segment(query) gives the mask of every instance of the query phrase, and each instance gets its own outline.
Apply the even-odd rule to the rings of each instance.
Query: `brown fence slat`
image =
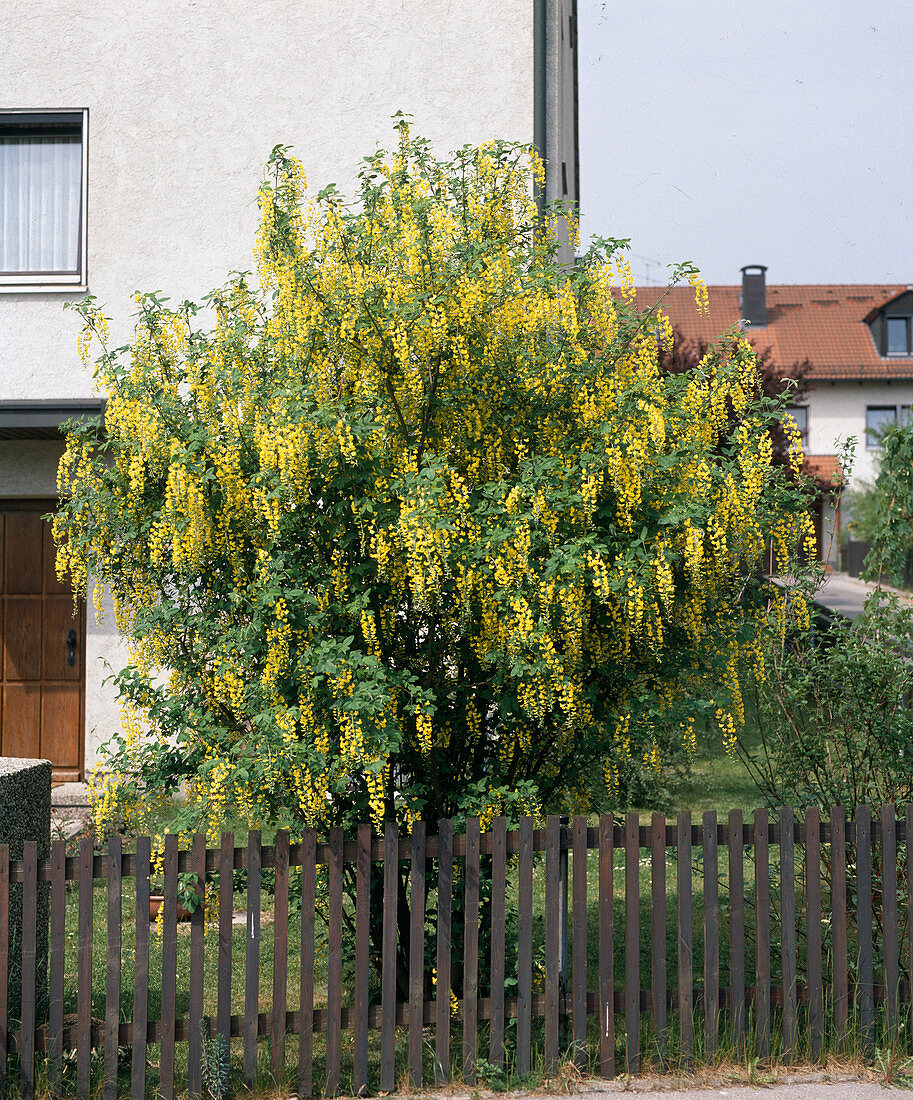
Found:
[[[355,1017],[353,1063],[353,1083],[355,1095],[362,1095],[367,1091],[368,1069],[369,978],[370,966],[370,888],[371,866],[371,824],[359,824],[357,834],[356,880],[355,1007]]]
[[[666,821],[664,813],[653,813],[651,828],[651,966],[652,988],[652,1016],[654,1035],[661,1070],[665,1067],[667,1058],[667,991],[666,956]]]
[[[122,902],[121,884],[122,840],[119,835],[113,835],[108,839],[107,862],[107,942],[103,1096],[105,1100],[117,1100],[118,1074],[118,1042],[120,1015],[120,1001]]]
[[[545,1006],[544,1039],[545,1073],[550,1076],[557,1066],[558,1052],[560,944],[560,893],[559,872],[560,850],[560,822],[557,816],[552,815],[547,818],[546,825],[545,908]]]
[[[313,1042],[314,994],[315,918],[316,863],[316,831],[312,828],[304,829],[300,846],[301,870],[301,918],[300,951],[298,1095],[307,1098],[313,1095]]]
[[[232,936],[234,878],[233,873],[234,851],[234,832],[222,832],[221,837],[218,866],[219,882],[217,972],[217,1002],[216,1031],[228,1041],[230,1033],[231,1001]]]
[[[847,1029],[849,1005],[848,982],[847,880],[845,811],[839,806],[830,809],[831,857],[831,897],[833,993],[833,1010],[835,1034],[839,1045],[843,1044]]]
[[[393,1091],[395,1085],[396,965],[397,933],[398,838],[396,824],[387,821],[384,832],[384,891],[382,947],[382,1022],[380,1088],[383,1092]]]
[[[885,993],[885,1021],[889,1032],[893,1032],[898,1020],[899,1002],[898,914],[897,893],[896,809],[892,803],[881,806],[882,846],[882,861],[883,933],[884,942],[883,947]]]
[[[20,1056],[20,1089],[23,1097],[28,1100],[34,1095],[35,1079],[35,1046],[37,971],[37,842],[31,839],[23,844],[23,874],[21,916],[21,1003],[19,1052]]]
[[[274,853],[275,885],[273,933],[273,984],[271,1034],[271,1072],[275,1085],[283,1090],[285,1084],[286,1026],[288,968],[289,875],[289,835],[287,830],[281,830],[276,833]]]
[[[506,902],[507,881],[506,875],[507,823],[506,818],[498,817],[492,823],[492,857],[491,914],[490,1017],[489,1062],[501,1071],[504,1067],[504,1037]]]
[[[194,891],[199,901],[190,918],[189,1015],[188,1060],[188,1100],[196,1100],[203,1093],[202,1070],[202,1043],[201,1028],[203,1016],[204,982],[205,889],[206,847],[206,834],[197,832],[192,840],[190,873],[196,876],[197,882]]]
[[[262,858],[261,835],[259,830],[250,830],[248,835],[247,858],[247,882],[245,952],[245,983],[243,1037],[243,1079],[246,1086],[252,1089],[255,1078],[258,1052],[257,1039],[258,1032],[257,1019],[259,1007],[260,947],[261,929],[261,874]]]
[[[581,815],[574,816],[572,832],[573,858],[573,933],[572,966],[573,1058],[578,1068],[585,1069],[587,1062],[586,1038],[587,1026],[587,898],[588,876],[587,818]]]
[[[870,1058],[874,1053],[874,1012],[872,918],[872,850],[871,809],[867,806],[861,806],[856,809],[855,817],[856,833],[855,843],[857,872],[857,924],[858,946],[857,1004],[862,1028],[863,1050]]]
[[[79,879],[77,946],[77,1019],[76,1023],[77,1063],[77,1096],[82,1100],[87,1100],[90,1092],[91,1062],[91,1009],[92,975],[93,861],[93,840],[89,837],[82,837],[79,847]]]
[[[9,954],[9,844],[1,844],[0,849],[0,1095],[6,1096],[9,1036],[8,1035],[8,990]]]
[[[426,872],[425,867],[426,827],[423,819],[413,822],[410,880],[410,944],[409,967],[409,1024],[408,1047],[410,1082],[413,1088],[421,1088],[423,1080],[422,1063],[423,1048],[424,970],[424,931],[426,896]]]
[[[906,807],[905,826],[905,848],[907,883],[907,909],[908,935],[907,954],[908,974],[910,978],[910,1011],[911,1015],[910,1026],[913,1031],[913,803],[908,803]]]
[[[145,1100],[146,1041],[148,1013],[149,957],[149,942],[150,928],[149,911],[151,843],[149,836],[139,836],[136,843],[135,922],[132,1061],[131,1066],[131,1100]]]
[[[163,866],[164,899],[162,904],[163,912],[162,937],[162,968],[160,1078],[159,1090],[166,1100],[172,1100],[174,1093],[175,1032],[176,1010],[177,914],[178,836],[166,835],[164,843]]]
[[[757,1055],[763,1062],[770,1057],[771,960],[770,955],[770,903],[769,888],[770,880],[768,811],[764,808],[755,810],[753,828],[755,884],[756,979],[756,1035]]]
[[[65,878],[66,846],[65,840],[53,840],[51,847],[51,875],[49,929],[49,984],[48,1029],[49,1050],[48,1065],[48,1081],[52,1096],[60,1096],[62,1088],[63,1027],[65,952],[66,884]]]
[[[478,972],[479,879],[480,823],[478,818],[469,818],[466,824],[465,893],[464,912],[464,981],[463,1018],[463,1075],[466,1084],[475,1084],[477,1078]]]
[[[638,1074],[640,1062],[640,926],[639,819],[636,812],[628,812],[625,821],[625,1019],[626,1069],[629,1074]]]
[[[806,842],[805,859],[807,932],[806,936],[807,952],[808,1021],[812,1061],[818,1063],[822,1062],[824,1041],[822,931],[820,823],[820,812],[816,806],[806,809],[805,820]]]
[[[598,946],[599,990],[598,1014],[600,1042],[600,1075],[606,1078],[615,1078],[615,1049],[613,946],[613,818],[604,813],[599,819],[598,833],[599,845],[599,942]]]
[[[719,944],[720,926],[719,903],[718,825],[716,811],[706,811],[703,816],[704,925],[704,985],[706,1054],[712,1057],[717,1050],[719,1031]]]
[[[342,827],[336,826],[329,830],[330,860],[328,868],[327,995],[326,1070],[325,1094],[329,1097],[337,1095],[340,1085],[341,1059],[342,934],[343,914],[343,853],[344,835]]]
[[[435,1049],[435,1084],[440,1085],[450,1081],[450,1033],[452,976],[451,971],[452,921],[453,853],[453,820],[445,819],[439,825],[438,892],[436,961],[437,978],[436,982]]]
[[[518,896],[518,964],[517,1071],[520,1075],[529,1073],[531,1068],[532,959],[532,878],[533,856],[533,818],[525,816],[520,819],[519,839]]]
[[[730,1010],[733,1047],[738,1050],[742,1048],[745,1035],[745,924],[743,815],[741,810],[736,809],[729,811],[728,824],[729,910],[730,978]]]
[[[684,1066],[690,1065],[693,1055],[694,1036],[693,1007],[692,871],[691,864],[691,813],[686,811],[680,811],[677,818],[677,884],[678,906],[678,992],[680,1039]]]
[[[797,962],[794,815],[792,808],[782,806],[779,813],[780,835],[781,922],[780,932],[783,985],[783,1043],[785,1056],[794,1057],[796,1053],[797,1039]]]

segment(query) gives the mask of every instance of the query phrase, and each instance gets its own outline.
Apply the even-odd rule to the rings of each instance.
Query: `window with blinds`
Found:
[[[0,112],[0,286],[34,289],[77,286],[85,283],[87,157],[86,152],[86,110],[49,112]]]

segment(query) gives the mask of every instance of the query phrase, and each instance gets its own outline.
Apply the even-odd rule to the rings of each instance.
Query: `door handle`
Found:
[[[68,633],[66,638],[66,642],[68,653],[68,666],[75,666],[76,662],[76,654],[77,634],[75,628],[71,628]]]

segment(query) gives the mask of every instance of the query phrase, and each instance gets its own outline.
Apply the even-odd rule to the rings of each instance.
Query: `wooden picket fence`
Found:
[[[390,827],[378,838],[365,825],[347,842],[338,828],[321,844],[310,830],[295,844],[281,831],[269,847],[252,831],[244,848],[229,833],[213,851],[199,835],[185,852],[172,835],[165,840],[160,1019],[149,1020],[150,924],[136,920],[132,1021],[121,1020],[122,902],[126,880],[134,880],[137,914],[149,911],[150,839],[141,836],[128,854],[116,836],[101,855],[86,838],[72,858],[60,841],[40,860],[33,842],[16,861],[0,846],[0,1095],[16,1078],[24,1097],[34,1092],[37,1054],[43,1053],[51,1091],[60,1091],[66,1052],[75,1051],[75,1095],[88,1098],[92,1087],[92,1051],[100,1049],[105,1098],[117,1096],[119,1047],[131,1049],[131,1097],[145,1097],[148,1058],[158,1049],[157,1095],[175,1096],[175,1044],[188,1043],[187,1095],[201,1097],[204,1033],[240,1039],[245,1084],[254,1083],[261,1037],[267,1037],[274,1079],[286,1075],[286,1037],[297,1035],[297,1086],[300,1097],[396,1088],[398,1034],[403,1039],[410,1084],[423,1085],[423,1052],[433,1046],[433,1079],[476,1081],[477,1060],[524,1075],[540,1057],[547,1073],[566,1054],[602,1077],[639,1070],[644,1036],[660,1062],[713,1055],[725,1027],[727,1043],[741,1050],[747,1036],[760,1059],[797,1052],[802,1041],[815,1061],[853,1022],[872,1051],[878,1020],[895,1029],[911,991],[900,970],[913,971],[913,918],[913,881],[906,840],[913,842],[913,805],[900,819],[889,805],[876,814],[860,806],[851,820],[838,808],[822,823],[818,811],[756,811],[749,823],[735,810],[721,823],[711,811],[697,825],[685,811],[672,823],[658,813],[647,826],[631,813],[622,821],[548,818],[543,829],[527,817],[512,831],[498,818],[484,835],[476,818],[460,836],[444,821],[437,837],[427,837],[422,822],[405,838]],[[189,918],[189,1015],[176,1017],[179,878],[181,872],[217,878],[217,942],[206,943],[203,907]],[[233,871],[247,871],[243,1012],[231,999]],[[106,883],[106,995],[103,1021],[92,1019],[93,912],[97,883]],[[7,1004],[11,884],[22,884],[22,1004]],[[273,870],[271,1010],[260,1012],[262,870]],[[379,996],[370,999],[371,868],[382,864],[382,949]],[[397,998],[397,883],[409,865],[408,995]],[[301,893],[300,924],[300,980],[289,1001],[290,868]],[[49,890],[50,910],[46,1015],[36,965],[40,889]],[[326,1005],[315,1008],[315,913],[326,913]],[[215,1015],[204,1017],[204,977],[216,971]],[[427,1000],[426,939],[436,961],[435,998]],[[343,1006],[344,961],[354,963],[353,1003]],[[344,921],[354,923],[354,960],[344,960]],[[75,944],[68,946],[66,906],[78,907]],[[75,1016],[64,1017],[65,991],[75,978]],[[516,912],[516,939],[506,934],[510,908]],[[490,878],[490,903],[483,903],[479,882]],[[462,959],[452,959],[455,934],[463,941]],[[354,905],[343,887],[354,878]],[[485,913],[483,949],[480,953],[480,914]],[[462,994],[454,1010],[451,993],[455,984]]]

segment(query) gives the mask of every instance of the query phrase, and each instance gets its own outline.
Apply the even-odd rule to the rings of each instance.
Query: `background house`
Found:
[[[294,146],[315,191],[331,182],[352,194],[359,158],[396,139],[390,118],[398,109],[413,113],[415,128],[441,151],[494,138],[536,143],[546,158],[545,198],[577,199],[576,0],[464,0],[385,0],[332,2],[201,0],[189,5],[160,0],[138,6],[103,0],[89,6],[51,0],[40,5],[4,5],[0,70],[0,754],[51,758],[58,777],[79,778],[119,723],[112,690],[102,682],[124,659],[110,614],[101,625],[83,611],[73,619],[70,593],[54,576],[53,547],[40,517],[55,507],[61,419],[99,412],[102,401],[76,359],[77,316],[62,309],[67,299],[93,293],[116,320],[113,347],[128,340],[134,290],[157,290],[174,301],[197,299],[237,270],[249,270],[257,216],[256,189],[269,151],[278,142]]]
[[[913,401],[913,287],[891,284],[767,285],[764,265],[743,267],[741,285],[709,286],[709,316],[698,316],[691,287],[672,288],[661,301],[674,327],[693,340],[710,342],[732,327],[741,328],[759,352],[769,349],[774,363],[785,371],[807,360],[806,393],[791,410],[803,437],[807,469],[826,490],[837,475],[837,444],[853,436],[857,441],[855,460],[847,485],[875,479],[879,446],[876,433],[893,421],[908,419]],[[818,504],[819,552],[828,565],[837,566],[841,517],[823,500]],[[640,287],[637,293],[637,306],[643,310],[656,303],[663,294],[661,287]]]

